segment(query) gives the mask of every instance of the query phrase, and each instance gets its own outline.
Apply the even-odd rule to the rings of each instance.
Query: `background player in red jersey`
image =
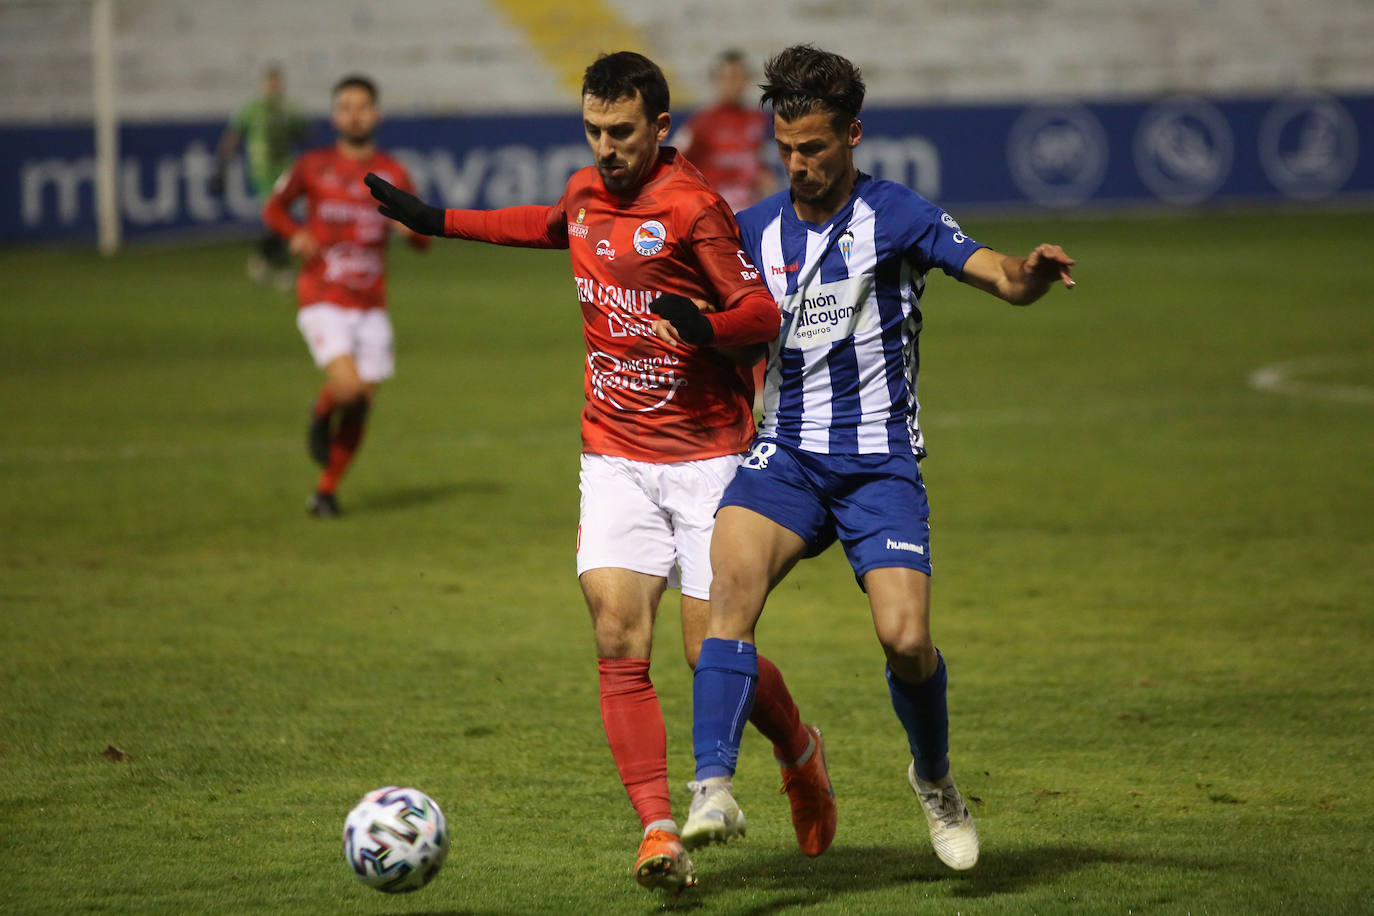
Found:
[[[376,149],[374,133],[380,118],[377,89],[371,80],[357,75],[343,78],[333,89],[332,120],[338,136],[334,146],[305,152],[278,182],[262,213],[267,227],[289,241],[290,250],[303,260],[297,281],[298,325],[316,363],[326,377],[313,409],[307,437],[310,454],[323,468],[306,508],[317,517],[335,517],[340,511],[334,491],[360,445],[369,408],[379,383],[393,374],[393,331],[386,309],[386,246],[391,224],[376,212],[362,178],[369,173],[384,175],[401,187],[411,187],[410,178],[400,163]],[[306,208],[304,224],[297,223],[289,211],[294,200],[304,197]],[[402,231],[414,247],[426,249],[430,238],[403,227]]]
[[[770,155],[771,121],[764,109],[745,101],[750,89],[751,75],[745,56],[740,50],[730,49],[719,54],[712,71],[712,81],[717,94],[714,104],[696,113],[673,140],[690,160],[736,213],[773,192],[775,184]]]
[[[696,882],[669,805],[664,721],[649,673],[654,617],[665,588],[681,582],[683,639],[689,664],[695,664],[709,606],[709,543],[716,503],[753,437],[750,371],[729,359],[722,349],[757,345],[776,337],[781,313],[740,247],[738,227],[728,206],[674,148],[661,146],[670,129],[668,86],[659,67],[637,53],[620,52],[600,57],[585,72],[582,99],[583,130],[596,164],[572,175],[558,204],[480,211],[435,209],[373,175],[367,179],[385,214],[421,232],[523,247],[569,249],[586,344],[578,572],[595,630],[603,724],[617,768],[644,829],[634,871],[639,884],[676,891]],[[776,667],[762,659],[752,721],[774,744],[790,799],[799,843],[810,856],[824,851],[834,834],[835,808],[818,729],[804,725]],[[688,331],[688,344],[668,343],[653,335],[654,314],[675,315]],[[694,301],[714,310],[702,315]]]
[[[772,170],[769,143],[772,133],[771,118],[760,106],[747,104],[746,98],[751,88],[751,74],[745,55],[737,49],[728,49],[720,54],[712,68],[712,81],[717,94],[715,103],[692,116],[674,139],[688,160],[692,162],[735,212],[745,209],[773,192],[776,182]],[[760,411],[764,366],[761,360],[754,366],[753,381],[756,393],[755,408]]]

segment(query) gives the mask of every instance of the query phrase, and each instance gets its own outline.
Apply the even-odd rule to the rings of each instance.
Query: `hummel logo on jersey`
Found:
[[[925,555],[924,546],[904,541],[898,541],[888,538],[886,541],[886,548],[890,550],[897,550],[913,552],[919,555]]]
[[[769,268],[773,276],[784,276],[788,273],[797,272],[799,269],[799,263],[794,263],[781,266],[774,265]]]

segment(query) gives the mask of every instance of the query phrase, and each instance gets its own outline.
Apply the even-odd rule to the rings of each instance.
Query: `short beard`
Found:
[[[632,175],[628,169],[618,178],[613,178],[609,176],[598,167],[598,171],[606,190],[618,196],[625,197],[631,196],[638,190],[638,176]]]
[[[790,189],[791,195],[794,200],[810,206],[820,206],[826,204],[833,193],[833,186],[827,186],[816,191],[805,195],[798,193],[795,188]]]

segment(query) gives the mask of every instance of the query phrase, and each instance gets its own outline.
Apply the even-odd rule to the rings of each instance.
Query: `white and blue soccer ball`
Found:
[[[343,846],[345,857],[357,878],[370,887],[388,893],[402,893],[416,890],[428,884],[439,872],[449,849],[449,836],[444,816],[438,805],[422,791],[409,787],[388,786],[367,793],[348,815],[343,832]]]

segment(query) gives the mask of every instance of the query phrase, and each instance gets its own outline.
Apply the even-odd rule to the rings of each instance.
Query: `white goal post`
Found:
[[[115,0],[0,0],[0,56],[6,65],[0,69],[0,124],[43,127],[91,124],[92,157],[80,156],[73,180],[59,187],[59,209],[76,211],[79,186],[90,181],[98,247],[101,254],[112,255],[121,248],[122,232],[119,186],[119,136],[120,112],[119,41],[120,15],[129,11]],[[29,207],[29,191],[23,190],[25,213]]]
[[[114,254],[120,248],[121,232],[117,180],[119,158],[116,72],[114,43],[115,23],[115,0],[91,0],[92,72],[95,143],[95,205],[99,251],[105,255]]]

